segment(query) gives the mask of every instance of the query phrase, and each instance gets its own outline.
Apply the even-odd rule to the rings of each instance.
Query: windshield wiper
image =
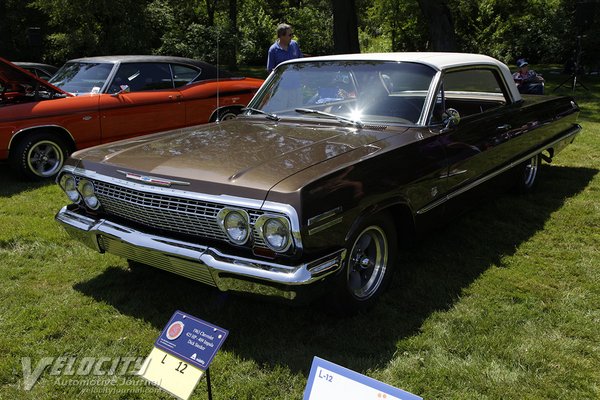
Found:
[[[250,111],[265,115],[267,119],[277,121],[281,120],[280,119],[276,114],[266,112],[262,110],[250,107],[245,107],[247,108],[244,108],[240,111]]]
[[[299,113],[306,114],[315,114],[325,116],[334,119],[338,120],[340,122],[352,125],[359,128],[363,128],[364,124],[362,121],[349,118],[334,114],[318,110],[305,108],[296,108],[295,111]]]

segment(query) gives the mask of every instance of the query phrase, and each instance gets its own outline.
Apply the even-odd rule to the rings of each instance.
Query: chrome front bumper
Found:
[[[72,237],[82,242],[89,247],[101,253],[106,252],[158,268],[163,269],[218,288],[223,291],[231,290],[294,299],[302,287],[312,284],[339,270],[345,257],[346,251],[342,249],[322,258],[307,263],[291,266],[254,259],[243,258],[225,254],[215,248],[155,235],[144,233],[126,226],[103,219],[93,219],[70,210],[65,206],[57,214],[55,218]]]

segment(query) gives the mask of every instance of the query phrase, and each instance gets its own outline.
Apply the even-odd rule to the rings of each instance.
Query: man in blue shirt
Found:
[[[280,24],[277,28],[277,33],[278,39],[269,49],[268,53],[267,70],[269,73],[280,63],[292,59],[304,57],[297,42],[292,40],[293,34],[291,25],[285,24]]]

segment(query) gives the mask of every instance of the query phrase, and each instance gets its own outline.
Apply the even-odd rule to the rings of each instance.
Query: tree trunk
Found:
[[[214,18],[215,14],[216,2],[218,0],[205,0],[206,7],[207,13],[207,25],[211,27],[214,26]]]
[[[445,0],[418,0],[418,2],[424,17],[428,24],[430,36],[430,49],[433,51],[456,51],[457,47],[453,22],[450,11]]]
[[[355,0],[332,0],[333,16],[333,29],[334,53],[338,54],[355,53],[359,53],[360,51],[358,36],[358,27]]]

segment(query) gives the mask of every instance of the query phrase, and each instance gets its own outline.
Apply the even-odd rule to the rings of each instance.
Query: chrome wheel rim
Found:
[[[235,113],[231,112],[225,112],[220,119],[220,121],[231,120],[231,119],[235,119],[237,115]]]
[[[353,244],[348,261],[347,276],[347,285],[352,295],[359,300],[366,300],[374,295],[381,285],[385,276],[388,257],[388,245],[386,236],[383,230],[377,226],[370,226],[362,231]]]
[[[539,157],[536,155],[529,160],[525,166],[524,171],[524,179],[523,183],[526,188],[532,187],[535,181],[539,165]]]
[[[28,152],[27,155],[27,165],[30,171],[36,175],[42,177],[49,177],[57,173],[63,163],[63,153],[60,147],[55,143],[51,141],[41,141],[34,144]]]

